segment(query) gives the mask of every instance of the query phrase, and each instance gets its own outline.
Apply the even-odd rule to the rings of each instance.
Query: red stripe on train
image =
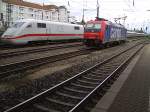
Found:
[[[33,36],[33,37],[40,36],[61,36],[59,37],[64,36],[83,36],[83,34],[26,34],[24,35],[18,36],[11,38],[6,38],[9,39],[15,39],[28,37]]]

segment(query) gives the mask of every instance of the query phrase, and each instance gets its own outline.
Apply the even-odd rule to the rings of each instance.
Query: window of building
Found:
[[[30,10],[28,11],[33,12],[33,9],[31,8],[28,9]]]
[[[80,27],[76,26],[73,28],[76,30],[80,30]]]
[[[20,12],[21,11],[24,11],[24,7],[19,7]]]
[[[40,10],[36,11],[40,14],[42,14],[42,11]]]
[[[44,23],[37,23],[37,27],[40,28],[46,28],[46,24]]]
[[[48,11],[45,11],[45,14],[48,15]]]
[[[2,14],[4,13],[0,13],[0,20],[3,20],[4,15]]]
[[[52,15],[55,15],[55,12],[52,12]]]

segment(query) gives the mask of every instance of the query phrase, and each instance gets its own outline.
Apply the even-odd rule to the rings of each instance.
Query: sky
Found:
[[[122,17],[127,16],[125,23],[125,25],[122,19],[120,22],[123,24],[129,29],[133,29],[134,28],[139,29],[142,27],[144,30],[147,26],[150,33],[150,11],[146,11],[149,10],[150,10],[150,0],[98,0],[99,6],[99,16],[103,18],[105,18],[113,22],[114,22],[114,18]],[[78,22],[82,20],[83,10],[84,8],[85,20],[86,21],[96,18],[96,10],[97,0],[24,0],[27,1],[36,3],[53,4],[59,6],[63,5],[67,7],[67,8],[70,12],[70,16],[75,16]]]

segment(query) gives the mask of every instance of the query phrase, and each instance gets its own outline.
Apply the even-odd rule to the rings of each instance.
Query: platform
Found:
[[[130,63],[128,67],[124,70],[120,76],[108,91],[104,96],[97,104],[93,110],[90,112],[150,112],[150,70],[150,44],[147,44],[142,50]]]

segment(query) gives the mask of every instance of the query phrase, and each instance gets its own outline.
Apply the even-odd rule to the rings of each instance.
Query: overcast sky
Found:
[[[133,0],[98,0],[100,8],[99,14],[100,16],[109,20],[114,21],[114,18],[120,17],[127,16],[125,26],[131,28],[137,27],[135,28],[145,27],[149,25],[150,19],[150,11],[148,11],[146,10],[150,10],[150,0],[134,0],[134,2],[133,4]],[[87,20],[94,19],[96,16],[96,8],[97,0],[29,0],[25,0],[27,1],[37,3],[41,3],[41,5],[44,1],[44,4],[54,4],[59,6],[61,5],[65,5],[70,12],[71,14],[71,16],[75,16],[78,21],[81,21],[82,17],[82,12],[83,8],[86,9],[85,14],[85,20]],[[122,20],[121,23],[123,23]],[[68,1],[69,1],[69,5],[68,2]],[[150,31],[150,26],[149,29]]]

